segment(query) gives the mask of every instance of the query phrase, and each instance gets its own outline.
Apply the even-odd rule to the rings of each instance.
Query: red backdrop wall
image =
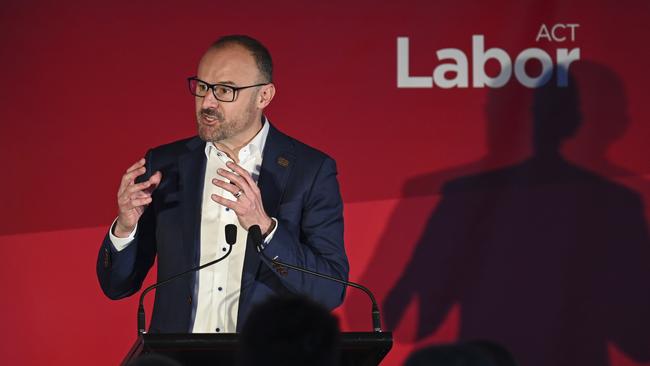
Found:
[[[525,364],[561,364],[562,360],[584,359],[593,365],[638,365],[650,358],[647,270],[650,185],[648,83],[650,5],[645,1],[347,1],[307,2],[303,1],[87,2],[4,1],[0,15],[0,77],[3,82],[0,101],[0,154],[4,155],[0,229],[0,284],[5,296],[0,305],[0,321],[4,328],[0,356],[7,364],[117,364],[135,338],[135,299],[112,302],[102,296],[94,272],[96,252],[105,231],[116,214],[115,195],[121,173],[150,147],[195,134],[193,103],[185,84],[207,45],[220,35],[244,32],[262,40],[273,53],[278,94],[266,114],[281,130],[327,152],[337,160],[345,205],[346,245],[351,264],[351,279],[365,283],[378,293],[386,323],[395,333],[395,347],[384,364],[400,365],[410,351],[435,343],[490,336],[507,344]],[[553,120],[577,124],[563,139],[560,164],[537,159],[534,141],[544,135],[531,105],[549,102],[513,77],[501,87],[474,87],[472,38],[482,34],[485,49],[502,48],[512,61],[525,49],[538,48],[551,56],[556,71],[556,49],[579,49],[580,59],[571,64],[571,85],[578,93],[579,120]],[[453,62],[437,58],[438,50],[452,48],[462,51],[468,60],[468,87],[398,88],[398,37],[409,37],[409,75],[430,77],[438,65]],[[351,292],[338,314],[344,330],[366,330],[370,328],[365,299]],[[502,72],[494,58],[484,65],[489,77]],[[542,63],[533,60],[525,65],[530,76],[539,75]]]

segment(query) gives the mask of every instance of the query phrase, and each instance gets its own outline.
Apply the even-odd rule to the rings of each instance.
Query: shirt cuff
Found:
[[[277,229],[279,224],[277,219],[272,217],[271,219],[275,222],[275,224],[273,230],[268,234],[264,240],[265,245],[266,244],[270,242],[272,240],[273,236]]]
[[[272,231],[265,237],[263,243],[257,245],[257,251],[260,252],[264,250],[268,243],[272,240],[273,236],[277,229],[279,224],[278,225],[278,220],[275,218],[271,218],[274,222],[274,227]]]
[[[137,222],[133,231],[129,235],[128,237],[124,238],[120,238],[114,235],[113,232],[115,225],[117,221],[117,217],[112,224],[109,230],[109,237],[111,242],[113,246],[118,252],[124,249],[134,240],[137,229]]]

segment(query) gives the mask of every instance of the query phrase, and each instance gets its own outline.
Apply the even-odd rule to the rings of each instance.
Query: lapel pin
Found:
[[[278,165],[283,166],[281,167],[287,168],[289,165],[289,160],[283,157],[279,157],[277,160]]]

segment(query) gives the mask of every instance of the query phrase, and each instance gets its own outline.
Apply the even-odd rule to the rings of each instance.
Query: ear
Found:
[[[258,106],[261,110],[262,109],[269,105],[275,94],[275,87],[273,83],[266,85],[261,88],[258,95]]]

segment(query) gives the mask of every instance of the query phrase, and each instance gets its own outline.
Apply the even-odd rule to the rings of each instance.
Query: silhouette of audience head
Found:
[[[252,310],[241,332],[241,349],[240,358],[242,366],[264,365],[305,366],[329,366],[338,365],[340,357],[340,333],[337,319],[325,308],[304,297],[292,296],[273,297],[258,305]]]
[[[404,366],[516,366],[517,364],[511,354],[503,347],[493,342],[487,341],[472,341],[470,342],[448,345],[441,345],[424,348],[411,354],[407,360]]]

